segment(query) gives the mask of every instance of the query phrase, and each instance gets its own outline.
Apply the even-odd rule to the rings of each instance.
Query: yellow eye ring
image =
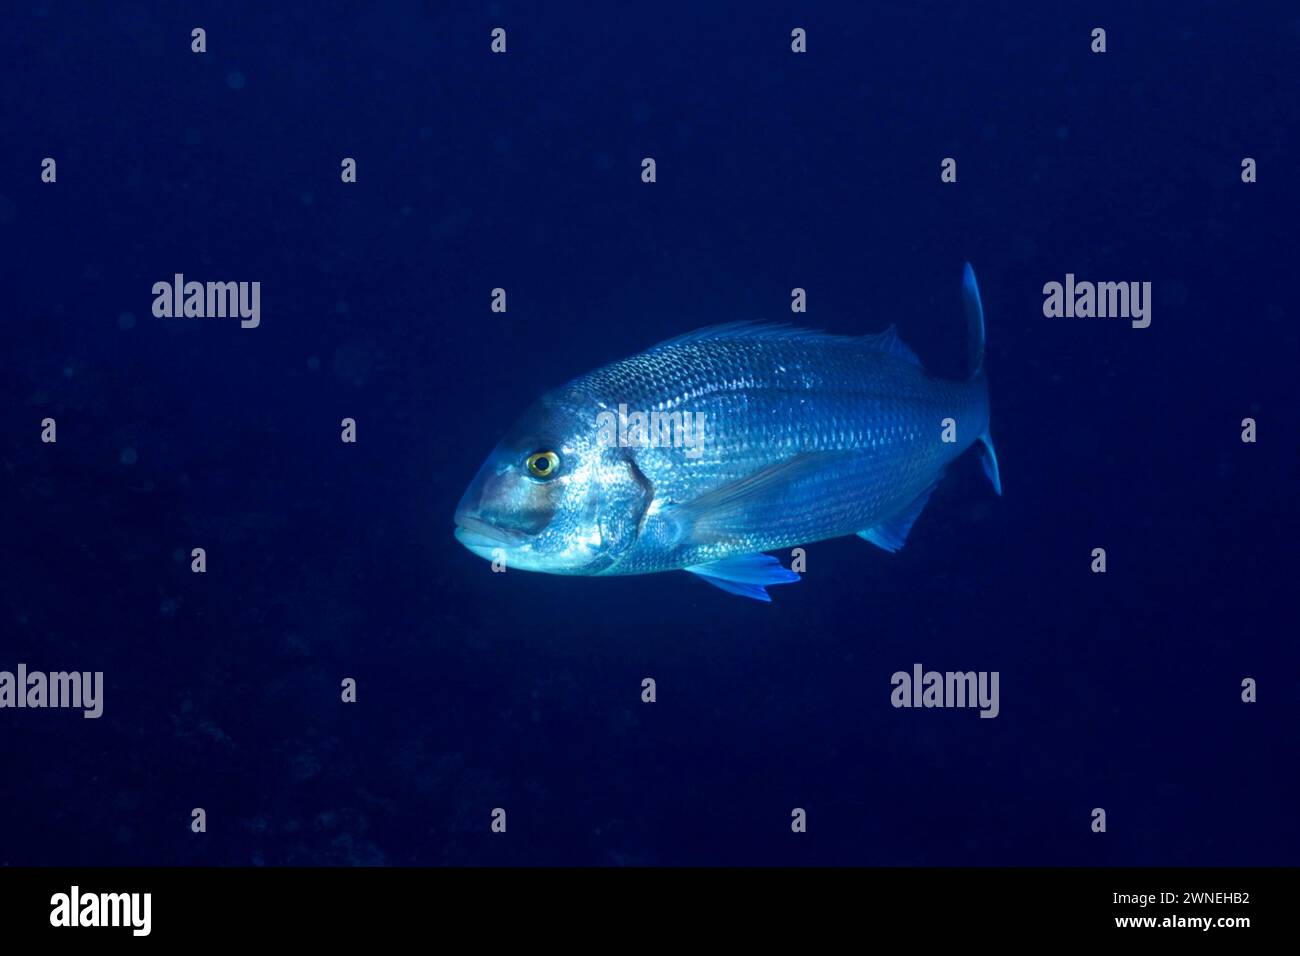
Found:
[[[554,451],[540,451],[532,454],[526,459],[526,467],[532,476],[539,479],[546,480],[555,477],[559,470],[560,464],[559,456]]]

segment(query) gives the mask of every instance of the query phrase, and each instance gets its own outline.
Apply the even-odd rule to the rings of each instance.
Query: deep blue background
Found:
[[[25,4],[6,11],[0,49],[0,228],[4,241],[0,458],[0,668],[104,670],[106,714],[0,711],[0,863],[500,864],[504,863],[1197,864],[1300,863],[1296,618],[1297,368],[1295,229],[1300,13],[1293,3],[998,4],[739,4],[301,4]],[[977,266],[987,313],[993,420],[1006,494],[995,499],[971,457],[952,469],[901,553],[892,557],[853,538],[811,545],[806,579],[763,605],[730,597],[684,574],[606,580],[492,572],[451,537],[457,497],[504,428],[542,390],[671,335],[722,320],[787,318],[790,288],[809,289],[807,324],[849,334],[896,324],[933,371],[955,375],[965,356],[958,283],[964,259]],[[889,675],[912,666],[1001,671],[1001,716],[891,709]],[[1153,324],[1043,318],[1041,286],[1070,272],[1083,279],[1152,281]],[[177,272],[198,280],[261,280],[263,323],[153,318],[151,285]],[[490,29],[509,29],[508,55],[488,53]],[[1091,27],[1108,28],[1109,53],[1089,53]],[[789,52],[791,27],[808,29],[810,53]],[[1108,549],[1109,573],[1089,574],[1090,549]],[[39,443],[42,417],[58,419],[58,445]],[[958,158],[958,184],[939,183],[942,157]],[[341,157],[358,159],[359,183],[339,182]],[[38,182],[42,157],[58,159],[57,185]],[[494,286],[509,290],[508,315],[488,311]],[[343,416],[359,420],[357,445],[338,441]],[[189,52],[191,27],[207,28],[209,53]],[[1238,440],[1244,416],[1259,418],[1259,443]],[[792,807],[808,809],[809,833],[790,834]],[[208,574],[189,573],[193,546],[208,549]],[[1240,182],[1241,157],[1258,159],[1260,182]],[[345,676],[359,680],[359,704],[338,701]],[[1259,680],[1258,704],[1239,701],[1242,677]],[[487,829],[495,806],[510,813],[505,837]],[[639,702],[642,677],[658,679],[659,702]],[[209,811],[207,835],[188,830],[194,806]],[[1089,832],[1095,806],[1108,809],[1109,833]],[[658,183],[639,182],[645,155],[658,159]]]

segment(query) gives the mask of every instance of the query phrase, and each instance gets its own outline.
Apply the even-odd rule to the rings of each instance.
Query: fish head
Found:
[[[597,574],[611,566],[635,542],[643,515],[652,497],[628,449],[617,447],[601,436],[593,403],[574,397],[546,396],[529,410],[498,444],[480,468],[455,510],[456,538],[473,553],[488,560],[502,560],[508,567],[560,574]]]

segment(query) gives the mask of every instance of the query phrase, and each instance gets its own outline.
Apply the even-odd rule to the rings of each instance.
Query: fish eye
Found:
[[[525,463],[528,471],[533,477],[543,480],[549,480],[558,474],[560,467],[560,457],[553,451],[547,450],[536,452],[528,456]]]

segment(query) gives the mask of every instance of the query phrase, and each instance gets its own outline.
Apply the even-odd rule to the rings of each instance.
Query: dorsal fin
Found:
[[[919,366],[920,362],[915,353],[901,340],[893,324],[880,333],[852,336],[836,334],[779,323],[738,321],[705,327],[668,339],[653,346],[651,350],[705,342],[743,340],[825,342],[847,345],[864,345],[904,359]]]
[[[908,361],[914,365],[921,366],[921,361],[913,350],[903,342],[897,331],[896,326],[892,324],[882,332],[874,335],[861,336],[863,340],[871,341],[876,348]]]

